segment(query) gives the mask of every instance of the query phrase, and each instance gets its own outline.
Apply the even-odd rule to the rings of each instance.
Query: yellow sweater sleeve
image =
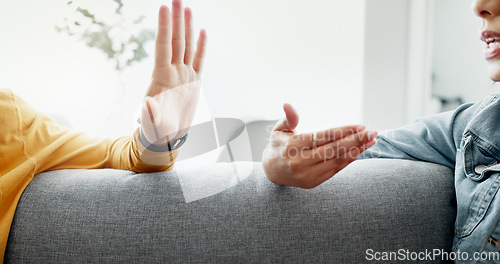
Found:
[[[79,132],[72,131],[68,128],[60,126],[49,118],[35,110],[9,90],[0,88],[0,259],[2,263],[12,220],[20,196],[35,174],[50,170],[76,168],[84,168],[88,169],[107,168],[130,170],[137,172],[149,172],[171,170],[179,150],[158,153],[150,151],[143,146],[138,139],[139,130],[136,130],[132,137],[124,137],[114,140],[91,137]]]

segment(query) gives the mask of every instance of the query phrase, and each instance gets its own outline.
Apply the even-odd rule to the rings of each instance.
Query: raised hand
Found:
[[[142,107],[141,128],[148,142],[157,145],[165,145],[170,141],[186,134],[193,120],[197,105],[201,86],[200,78],[206,49],[206,32],[201,30],[196,46],[196,52],[193,36],[192,11],[188,8],[183,9],[182,0],[172,0],[172,14],[167,6],[161,6],[159,11],[158,30],[156,40],[156,50],[155,65],[151,84],[148,90]]]
[[[360,156],[362,152],[376,143],[375,138],[377,134],[375,131],[366,131],[364,126],[356,125],[330,129],[314,133],[298,134],[294,131],[299,121],[298,115],[291,105],[285,103],[284,108],[286,118],[278,122],[271,133],[270,143],[263,153],[263,165],[267,178],[272,182],[279,185],[285,185],[309,189],[319,185],[333,176]]]

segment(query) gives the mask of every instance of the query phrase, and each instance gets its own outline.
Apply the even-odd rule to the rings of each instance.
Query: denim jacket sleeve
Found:
[[[413,123],[397,129],[381,132],[377,139],[377,144],[364,152],[358,159],[377,158],[388,158],[413,160],[430,162],[440,164],[453,169],[455,167],[457,150],[459,149],[463,133],[467,125],[472,118],[488,104],[493,101],[493,97],[490,96],[475,104],[470,103],[462,105],[453,111],[446,112],[427,116],[418,120]]]

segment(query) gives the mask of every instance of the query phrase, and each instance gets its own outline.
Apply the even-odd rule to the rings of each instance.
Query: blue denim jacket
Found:
[[[457,215],[455,225],[455,236],[453,246],[453,252],[467,252],[471,259],[476,252],[500,251],[495,241],[500,242],[500,230],[496,230],[500,215],[500,195],[496,195],[500,185],[500,130],[500,94],[494,94],[475,104],[466,104],[459,107],[454,111],[428,116],[401,128],[384,132],[377,138],[378,143],[364,153],[359,159],[372,158],[395,158],[424,161],[441,164],[455,170],[455,186],[457,205]],[[462,260],[456,262],[467,263],[478,263],[472,260]]]

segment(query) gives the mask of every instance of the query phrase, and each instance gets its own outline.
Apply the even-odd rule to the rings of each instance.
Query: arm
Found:
[[[51,119],[35,110],[31,106],[8,90],[4,90],[0,95],[0,101],[4,103],[7,107],[2,107],[4,118],[8,118],[1,129],[3,139],[8,141],[1,152],[3,161],[10,166],[19,166],[13,170],[28,170],[18,176],[23,177],[49,170],[73,168],[85,168],[89,169],[102,168],[110,168],[130,170],[138,172],[161,171],[171,169],[179,150],[161,153],[149,151],[142,145],[138,139],[139,130],[136,130],[132,137],[123,137],[116,140],[102,139],[88,136],[80,132],[73,131],[66,127],[58,125]],[[34,167],[29,170],[26,166]]]
[[[203,29],[200,33],[196,49],[193,39],[192,12],[189,8],[183,8],[181,0],[172,0],[172,12],[165,6],[160,7],[158,21],[158,31],[156,41],[156,49],[155,64],[151,84],[146,94],[142,107],[141,128],[135,131],[133,137],[126,137],[115,140],[97,140],[81,134],[65,130],[48,121],[42,122],[42,126],[52,127],[51,132],[43,136],[48,145],[64,137],[66,144],[59,146],[56,151],[59,159],[51,158],[49,164],[43,169],[77,168],[100,168],[107,167],[119,169],[131,170],[139,172],[160,171],[171,169],[179,150],[168,151],[168,147],[172,141],[185,136],[193,120],[199,96],[201,72],[206,48],[206,34]],[[139,134],[144,140],[139,141]]]
[[[490,97],[476,104],[465,104],[452,111],[427,116],[420,119],[413,123],[394,130],[389,130],[382,133],[377,138],[378,143],[374,146],[362,154],[358,159],[375,158],[385,158],[402,159],[423,161],[435,163],[454,169],[456,160],[456,152],[459,147],[460,140],[467,124],[480,109],[489,103]]]
[[[491,102],[491,96],[478,103],[462,105],[454,111],[428,116],[401,128],[384,132],[375,139],[371,138],[370,132],[355,126],[336,128],[316,133],[318,139],[323,136],[323,141],[318,140],[318,147],[312,148],[312,134],[294,135],[293,130],[298,122],[298,116],[291,106],[285,105],[286,118],[278,123],[272,133],[270,143],[263,155],[263,166],[269,180],[276,184],[307,188],[313,188],[332,177],[341,170],[356,159],[377,158],[387,158],[417,160],[437,163],[451,168],[455,168],[455,156],[464,130],[471,119],[482,109]]]

